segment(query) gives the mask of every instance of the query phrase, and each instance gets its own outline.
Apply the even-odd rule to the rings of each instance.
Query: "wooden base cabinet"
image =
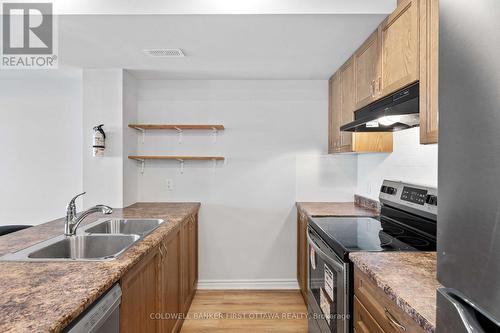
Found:
[[[158,320],[152,320],[150,315],[158,312],[158,298],[160,286],[159,284],[160,278],[160,271],[158,263],[160,260],[160,255],[158,251],[153,251],[132,268],[121,280],[122,297],[120,308],[120,333],[151,332],[158,332]]]
[[[160,332],[178,332],[182,323],[181,318],[183,311],[183,304],[181,296],[181,281],[182,281],[180,260],[181,256],[181,229],[177,229],[169,235],[167,239],[159,246],[160,258],[160,275],[159,302],[158,306],[162,315],[166,316],[159,321]]]
[[[121,279],[122,296],[120,320],[120,332],[124,333],[147,332],[157,332],[166,333],[179,332],[182,326],[184,317],[188,311],[197,288],[198,274],[197,265],[198,261],[197,248],[197,214],[189,217],[173,230],[167,236],[161,243],[127,273]]]
[[[424,333],[424,330],[392,300],[364,273],[355,267],[354,272],[354,328],[357,333],[399,333],[403,332],[412,333]]]
[[[196,215],[189,218],[188,222],[184,224],[181,230],[182,248],[183,253],[188,254],[184,256],[183,255],[181,264],[182,276],[181,289],[182,307],[185,312],[187,312],[190,306],[197,288],[198,276],[198,225]]]
[[[308,261],[307,229],[308,223],[307,216],[299,208],[297,211],[297,278],[300,290],[306,304],[307,304],[307,283]]]

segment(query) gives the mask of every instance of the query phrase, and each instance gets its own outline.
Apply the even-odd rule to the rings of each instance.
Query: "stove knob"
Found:
[[[430,205],[437,206],[437,196],[433,195],[428,195],[426,196],[426,200],[425,202]]]

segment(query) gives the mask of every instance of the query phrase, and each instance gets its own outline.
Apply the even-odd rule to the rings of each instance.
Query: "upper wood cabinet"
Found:
[[[351,121],[355,117],[353,112],[379,99],[397,91],[419,80],[420,143],[425,144],[437,143],[438,139],[438,38],[439,16],[438,0],[401,0],[393,13],[389,15],[358,49],[355,53],[331,78],[329,84],[329,153],[354,152],[392,152],[392,133],[340,133],[340,126]]]
[[[341,102],[340,108],[341,116],[341,126],[353,121],[354,120],[355,102],[355,93],[354,89],[355,85],[355,80],[354,59],[352,57],[339,69],[341,86],[340,92],[341,92],[340,98]],[[340,149],[342,151],[352,151],[352,133],[348,132],[341,132]]]
[[[334,153],[340,151],[341,141],[340,131],[341,121],[341,84],[339,71],[330,78],[329,83],[329,145],[328,149],[329,153]]]
[[[378,89],[378,85],[380,74],[380,40],[379,35],[380,31],[377,29],[354,54],[355,78],[355,110],[359,109],[369,104],[377,99],[379,94]]]
[[[439,43],[438,38],[439,34],[438,30],[439,24],[439,11],[438,0],[420,0],[420,19],[419,23],[420,33],[420,93],[419,97],[420,109],[420,142],[424,144],[438,143],[438,54],[439,52],[438,47]]]
[[[418,80],[419,76],[419,0],[408,0],[400,3],[396,10],[390,15],[386,19],[380,26],[381,50],[380,54],[381,60],[381,67],[379,83],[380,96],[385,96]]]
[[[393,136],[391,132],[379,133],[362,133],[340,132],[341,126],[354,120],[355,103],[355,76],[356,78],[354,56],[331,77],[329,84],[329,152],[332,153],[392,152],[393,146]]]

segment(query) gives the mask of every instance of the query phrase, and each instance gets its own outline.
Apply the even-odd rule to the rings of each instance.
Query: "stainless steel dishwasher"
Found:
[[[87,310],[71,323],[63,332],[70,333],[119,333],[119,308],[122,293],[119,284],[116,284],[110,289],[87,309]]]

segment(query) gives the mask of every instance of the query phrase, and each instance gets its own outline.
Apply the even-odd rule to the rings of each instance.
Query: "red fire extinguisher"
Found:
[[[93,156],[96,157],[100,157],[104,156],[105,142],[106,135],[103,129],[101,128],[105,125],[103,124],[93,127]]]

